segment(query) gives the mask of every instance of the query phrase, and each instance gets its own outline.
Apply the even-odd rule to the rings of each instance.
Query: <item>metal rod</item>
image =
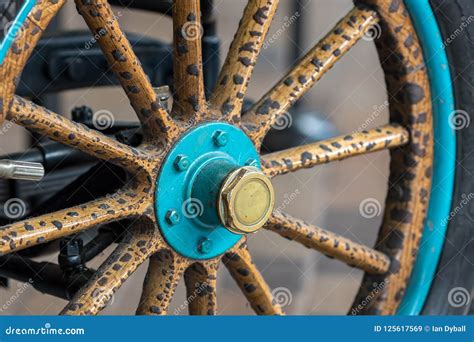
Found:
[[[14,179],[36,181],[40,181],[43,177],[45,173],[44,167],[41,163],[31,162],[17,161],[5,159],[1,159],[0,162],[0,178],[9,179]]]

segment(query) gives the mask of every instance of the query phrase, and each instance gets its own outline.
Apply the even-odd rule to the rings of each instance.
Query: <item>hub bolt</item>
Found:
[[[175,225],[179,223],[180,217],[177,211],[173,209],[169,209],[167,212],[165,217],[167,221],[170,225]]]
[[[198,249],[200,253],[205,254],[207,254],[211,252],[212,248],[212,241],[207,238],[202,238],[199,243],[198,245]]]
[[[259,169],[252,166],[246,166],[237,169],[231,172],[223,183],[219,194],[217,207],[221,223],[230,231],[237,234],[241,234],[254,233],[264,225],[272,214],[274,203],[274,192],[273,187],[268,177],[262,173]]]
[[[219,130],[218,130],[214,133],[213,138],[214,144],[218,146],[218,147],[222,147],[228,144],[228,135],[226,132]]]
[[[190,162],[188,158],[184,155],[178,155],[175,160],[174,162],[174,166],[177,171],[184,171],[188,169],[190,164]]]

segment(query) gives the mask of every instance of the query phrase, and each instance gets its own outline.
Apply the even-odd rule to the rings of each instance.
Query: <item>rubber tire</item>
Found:
[[[473,312],[474,266],[474,199],[469,200],[466,205],[460,205],[465,196],[474,196],[474,63],[474,0],[429,0],[434,12],[445,43],[448,42],[449,37],[460,29],[463,21],[470,20],[466,28],[446,45],[446,49],[453,83],[456,109],[464,111],[470,116],[471,124],[467,127],[456,131],[457,145],[456,158],[457,162],[452,207],[453,213],[455,208],[460,210],[449,222],[443,249],[434,280],[422,312],[426,315],[465,315]],[[462,287],[470,293],[470,304],[459,307],[453,307],[448,300],[451,290],[457,287]]]

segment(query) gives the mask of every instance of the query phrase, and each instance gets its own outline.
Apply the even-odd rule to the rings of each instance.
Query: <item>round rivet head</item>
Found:
[[[178,155],[175,160],[174,162],[174,166],[177,171],[184,171],[188,169],[190,164],[190,162],[188,158],[184,155]]]
[[[198,244],[198,248],[199,252],[203,254],[207,254],[211,252],[212,248],[212,241],[207,238],[202,238],[199,242]]]
[[[253,233],[262,227],[267,221],[272,213],[274,205],[274,192],[270,179],[258,169],[251,166],[247,166],[236,169],[229,174],[221,187],[218,199],[218,206],[219,216],[222,223],[228,230],[238,234]]]
[[[213,135],[213,141],[216,146],[222,147],[228,144],[228,135],[226,132],[219,130],[217,130]]]
[[[166,220],[170,225],[174,225],[178,224],[180,219],[179,215],[177,211],[173,209],[171,209],[167,211],[166,216]]]

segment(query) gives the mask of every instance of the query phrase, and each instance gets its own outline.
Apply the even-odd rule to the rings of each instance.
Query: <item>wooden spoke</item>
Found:
[[[166,315],[168,308],[178,284],[185,270],[189,264],[188,260],[168,250],[163,249],[150,258],[150,263],[148,267],[148,271],[144,281],[142,294],[137,311],[137,315]]]
[[[337,137],[330,139],[285,150],[272,153],[262,156],[263,169],[266,174],[272,177],[301,169],[350,157],[382,150],[397,147],[406,144],[409,140],[409,132],[399,125],[393,124],[370,130]]]
[[[187,302],[189,309],[189,313],[192,315],[215,315],[217,310],[216,297],[216,286],[218,263],[218,262],[209,262],[204,265],[199,263],[196,263],[190,266],[185,272],[184,276],[187,293]]]
[[[85,204],[31,218],[0,227],[0,254],[4,254],[19,250],[46,242],[91,228],[97,225],[139,215],[143,213],[142,205],[135,195],[127,192],[120,192],[89,202]],[[128,206],[123,204],[128,202]]]
[[[202,115],[206,108],[206,102],[204,92],[204,86],[202,64],[202,52],[201,39],[203,32],[203,28],[201,24],[200,0],[173,0],[173,7],[174,52],[173,58],[174,62],[173,68],[174,80],[174,93],[173,112],[184,117],[199,119]]]
[[[221,111],[223,116],[231,118],[235,122],[240,121],[240,116],[244,97],[247,90],[249,80],[254,69],[255,65],[276,10],[278,6],[279,0],[249,0],[245,9],[238,30],[230,47],[226,60],[218,78],[217,85],[213,93],[211,100],[211,106]]]
[[[151,84],[129,42],[119,25],[117,19],[112,10],[107,0],[92,0],[88,1],[80,0],[75,0],[76,7],[85,20],[93,35],[99,37],[97,41],[101,48],[110,66],[126,93],[129,99],[131,104],[144,127],[147,138],[162,138],[166,140],[171,140],[173,136],[177,134],[178,128],[167,112],[161,105]]]
[[[231,275],[237,283],[246,297],[249,303],[255,312],[260,315],[279,315],[283,314],[280,306],[274,303],[272,294],[269,287],[256,267],[253,262],[245,242],[234,251],[225,254],[222,260],[228,269]]]
[[[354,242],[346,238],[333,233],[311,225],[282,213],[275,212],[273,216],[269,221],[266,228],[279,234],[284,237],[298,242],[309,248],[315,249],[330,257],[332,257],[370,273],[382,274],[388,271],[390,260],[386,255],[371,248]]]
[[[141,264],[146,261],[155,250],[153,227],[148,227],[140,231],[134,231],[122,241],[114,251],[100,267],[84,287],[80,290],[63,310],[60,314],[67,315],[94,315],[98,313],[113,301],[113,295]],[[144,221],[139,221],[138,225]],[[133,229],[139,228],[135,226]]]
[[[296,66],[285,76],[245,114],[242,120],[243,126],[256,145],[260,147],[263,138],[279,116],[284,114],[289,115],[286,111],[299,99],[361,38],[367,30],[377,22],[377,14],[370,10],[356,7],[345,16],[328,35],[324,38],[298,62]]]
[[[141,167],[145,167],[147,159],[147,155],[143,152],[139,150],[121,143],[81,124],[72,121],[58,114],[52,112],[20,97],[14,96],[13,104],[7,118],[12,121],[28,129],[47,136],[51,139],[62,143],[80,150],[95,157],[112,162],[117,165],[124,167],[132,172]]]

